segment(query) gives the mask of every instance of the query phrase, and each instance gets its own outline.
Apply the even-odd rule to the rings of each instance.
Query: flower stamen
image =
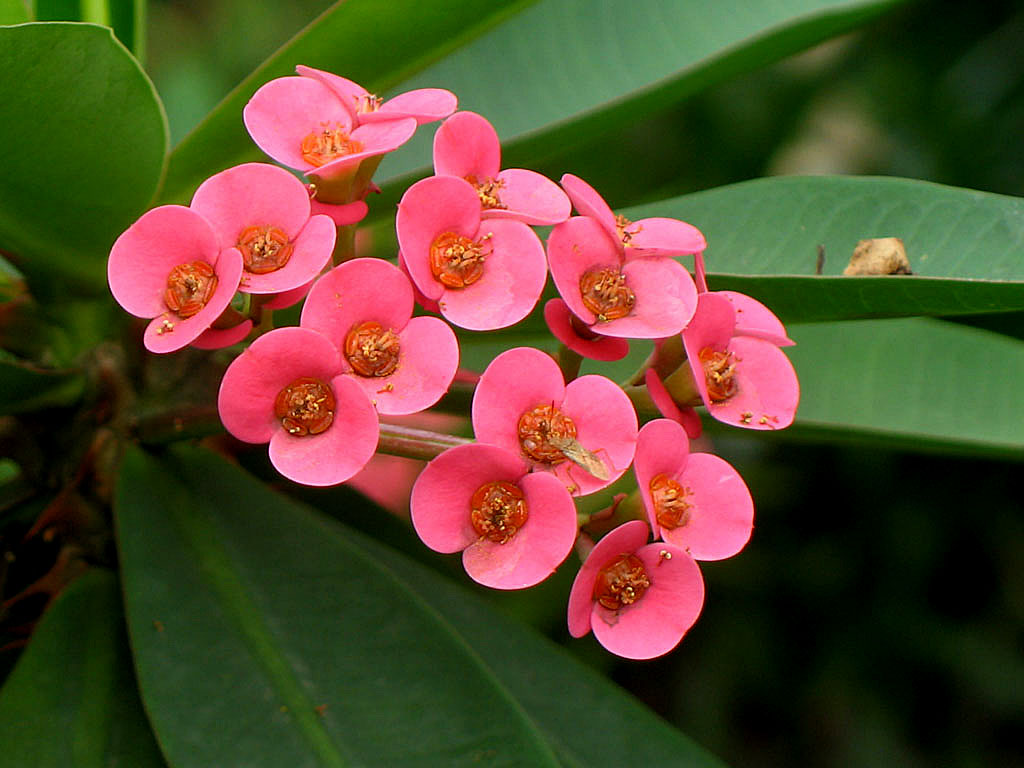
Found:
[[[249,226],[240,233],[236,246],[242,254],[245,271],[255,274],[264,274],[278,270],[287,264],[293,251],[293,245],[284,231],[276,227],[268,226]]]
[[[712,403],[724,402],[736,394],[738,387],[735,377],[736,365],[739,361],[731,351],[717,351],[710,347],[706,347],[699,352],[699,359],[703,367],[708,395]]]
[[[340,157],[355,154],[362,151],[364,147],[362,143],[350,137],[349,133],[341,127],[329,128],[325,125],[321,131],[308,134],[301,142],[301,151],[303,160],[314,166],[319,167]]]
[[[663,528],[672,529],[684,526],[689,522],[691,514],[691,505],[684,499],[690,493],[689,489],[683,487],[676,481],[664,474],[658,474],[651,479],[649,485],[655,511],[657,523]]]
[[[344,351],[346,359],[356,373],[365,377],[385,377],[391,375],[398,368],[400,357],[400,344],[399,337],[392,329],[385,329],[377,322],[369,321],[354,326],[346,336]]]
[[[517,485],[504,481],[494,481],[480,486],[471,498],[471,522],[476,533],[482,537],[499,544],[506,544],[528,520],[528,511],[523,492]]]
[[[634,554],[623,554],[599,571],[594,588],[593,597],[600,605],[609,610],[618,610],[622,607],[637,602],[651,585],[642,561]]]
[[[168,275],[164,299],[168,308],[183,319],[193,316],[203,309],[216,290],[218,280],[213,268],[210,264],[204,261],[195,261],[175,266]]]
[[[500,179],[487,177],[480,179],[473,175],[470,175],[464,178],[476,189],[483,209],[507,209],[507,206],[500,200],[499,190],[505,186],[505,182]]]
[[[485,251],[484,238],[479,241],[474,241],[467,237],[448,231],[438,236],[430,246],[429,258],[432,275],[446,287],[458,289],[473,284],[483,276],[484,262],[489,253]]]
[[[280,420],[283,428],[290,434],[297,436],[315,435],[326,431],[333,421],[336,404],[335,396],[330,386],[318,379],[310,377],[301,377],[293,381],[279,392],[275,400],[274,407],[275,417]]]
[[[522,414],[518,422],[518,436],[523,453],[531,459],[553,465],[564,462],[568,458],[563,450],[555,444],[565,446],[570,440],[575,442],[577,431],[572,419],[551,404],[541,404]]]
[[[628,285],[624,274],[616,267],[597,267],[589,270],[582,275],[579,282],[582,300],[585,307],[596,315],[598,321],[603,322],[619,319],[628,315],[635,304],[635,295]]]

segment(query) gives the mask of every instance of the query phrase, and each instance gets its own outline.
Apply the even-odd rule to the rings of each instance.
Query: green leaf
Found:
[[[705,257],[711,290],[734,289],[757,297],[787,322],[816,321],[911,315],[956,316],[1024,310],[1024,199],[901,179],[858,177],[787,177],[758,179],[622,211],[631,219],[662,215],[683,219],[701,228],[709,242]],[[859,239],[891,236],[903,239],[914,275],[847,277],[841,275]],[[826,247],[823,276],[814,275],[819,244]]]
[[[296,36],[242,82],[173,150],[161,196],[163,202],[187,203],[196,187],[208,176],[242,162],[267,160],[247,135],[242,120],[242,108],[260,86],[271,79],[295,74],[294,67],[299,64],[335,72],[362,84],[372,92],[383,93],[531,2],[527,0],[496,0],[483,5],[462,0],[348,0],[335,5]]]
[[[424,601],[332,524],[271,493],[240,470],[196,449],[181,449],[175,461],[157,461],[134,449],[125,456],[115,503],[129,627],[143,699],[169,761],[177,767],[225,765],[265,766],[420,765],[557,765],[538,730],[476,654]]]
[[[3,393],[0,403],[0,416],[58,406],[70,405],[80,398],[84,388],[84,377],[80,372],[72,370],[62,371],[41,368],[26,362],[11,358],[0,349],[0,389]]]
[[[787,350],[800,378],[801,402],[792,434],[827,439],[850,437],[880,441],[917,450],[932,448],[1024,458],[1024,403],[1019,382],[1024,381],[1024,343],[985,331],[927,318],[831,323],[791,327],[796,346]]]
[[[168,139],[166,119],[152,84],[128,52],[105,27],[72,23],[36,23],[0,28],[0,100],[4,105],[4,119],[0,124],[0,165],[3,169],[3,182],[0,186],[0,249],[11,255],[40,300],[78,287],[98,293],[105,290],[105,261],[114,240],[145,208],[158,186]]]
[[[112,574],[95,568],[72,583],[52,604],[37,627],[28,646],[0,693],[0,765],[39,768],[102,768],[118,765],[146,768],[164,765],[143,711],[134,685],[116,580]]]
[[[761,66],[853,28],[899,4],[899,0],[787,0],[769,3],[723,0],[711,3],[700,0],[637,0],[626,6],[616,0],[544,0],[403,84],[403,88],[432,86],[450,88],[460,97],[460,108],[481,113],[494,125],[503,141],[503,166],[534,168],[543,163],[561,168],[556,159],[578,145],[680,101],[712,85]],[[389,215],[405,187],[430,161],[429,137],[423,136],[417,144],[418,151],[403,150],[385,159],[377,179],[384,189],[383,199],[376,201],[370,216]]]
[[[0,0],[0,25],[12,25],[27,22],[31,20],[31,16],[28,8],[23,0]]]

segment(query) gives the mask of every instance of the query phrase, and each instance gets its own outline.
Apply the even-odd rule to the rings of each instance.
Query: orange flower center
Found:
[[[475,242],[469,238],[449,231],[438,236],[431,245],[429,255],[431,271],[434,277],[445,286],[456,289],[463,288],[474,283],[482,277],[487,254],[483,242]]]
[[[471,522],[476,533],[482,537],[499,544],[506,544],[528,520],[528,512],[523,493],[519,487],[511,483],[503,481],[493,481],[479,487],[471,498]]]
[[[218,280],[213,268],[210,264],[204,261],[195,261],[178,265],[172,269],[168,276],[164,299],[168,308],[183,319],[193,316],[203,309],[216,290]]]
[[[523,453],[534,460],[550,464],[557,464],[565,461],[567,457],[561,447],[576,439],[577,431],[572,419],[550,404],[541,404],[522,414],[518,422],[518,436]]]
[[[301,377],[293,381],[279,392],[275,400],[274,407],[275,417],[280,420],[283,428],[289,433],[296,436],[317,435],[328,429],[333,421],[336,404],[335,396],[329,385],[318,379],[310,377]]]
[[[598,321],[603,322],[613,320],[627,316],[635,304],[635,295],[627,284],[626,277],[617,267],[597,267],[589,270],[582,275],[579,283],[584,306],[596,315]]]
[[[633,554],[623,554],[599,571],[594,587],[593,598],[608,610],[617,610],[624,606],[637,602],[651,584],[641,560]]]
[[[347,335],[344,347],[345,357],[357,374],[366,377],[387,377],[398,368],[400,356],[399,336],[392,329],[385,329],[378,323],[370,321],[355,325]]]
[[[488,178],[478,179],[475,175],[471,175],[464,178],[476,189],[482,205],[483,209],[505,209],[508,207],[500,200],[499,190],[505,186],[505,181],[493,178]]]
[[[709,400],[713,403],[724,402],[737,393],[738,387],[734,377],[738,360],[732,352],[726,351],[716,351],[710,347],[706,347],[699,352],[699,359],[703,368]]]
[[[242,255],[245,270],[254,274],[264,274],[278,270],[287,264],[293,251],[293,246],[286,233],[277,227],[265,226],[251,226],[244,229],[239,235],[237,246]]]
[[[658,474],[650,480],[649,486],[655,510],[656,520],[662,528],[673,529],[684,526],[689,522],[691,505],[685,501],[685,497],[689,494],[689,490],[664,474]]]
[[[362,143],[351,138],[347,131],[339,127],[331,128],[324,127],[321,131],[308,134],[301,142],[302,159],[316,167],[321,166],[337,158],[361,152],[364,148]]]

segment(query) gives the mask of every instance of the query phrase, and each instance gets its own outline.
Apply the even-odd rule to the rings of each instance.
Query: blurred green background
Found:
[[[799,445],[783,434],[746,436],[714,432],[715,449],[743,473],[757,502],[757,527],[749,548],[732,560],[704,565],[708,597],[703,616],[675,653],[646,665],[616,661],[589,639],[569,642],[564,627],[564,600],[571,575],[526,595],[489,594],[497,604],[530,620],[607,673],[724,760],[743,766],[1024,765],[1020,735],[1024,730],[1024,523],[1019,461],[893,452],[878,446]],[[903,176],[1019,196],[1024,195],[1024,3],[915,2],[850,35],[726,83],[633,126],[574,149],[567,167],[536,168],[553,176],[574,172],[590,181],[616,207],[766,175],[801,173],[877,174]],[[330,3],[301,0],[286,5],[263,0],[150,3],[147,66],[167,109],[175,142],[261,61]],[[350,504],[338,516],[374,526],[351,491],[336,492]],[[451,557],[442,566],[465,582]],[[419,547],[420,558],[439,562]]]

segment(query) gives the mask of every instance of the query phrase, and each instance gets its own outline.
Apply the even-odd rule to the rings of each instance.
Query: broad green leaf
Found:
[[[145,0],[34,0],[35,19],[39,21],[82,21],[110,27],[121,42],[130,49],[137,59],[142,60],[145,37]]]
[[[95,291],[105,290],[105,259],[114,240],[146,208],[158,185],[167,144],[167,123],[153,86],[133,58],[107,28],[86,24],[53,22],[0,28],[0,100],[4,105],[4,119],[0,124],[0,249],[11,256],[41,300],[74,286]]]
[[[471,647],[401,580],[333,524],[276,495],[227,461],[184,447],[167,460],[156,460],[134,449],[125,456],[115,502],[128,622],[142,695],[155,730],[170,762],[177,767],[226,765],[265,766],[424,765],[557,765],[539,730]]]
[[[706,262],[711,290],[734,289],[750,294],[764,302],[785,321],[799,322],[910,315],[956,316],[1024,310],[1024,199],[903,179],[860,177],[786,177],[758,179],[622,211],[631,219],[662,215],[683,219],[699,227],[707,237]],[[859,239],[896,236],[903,240],[914,275],[847,277],[841,276]],[[826,248],[823,275],[814,275],[819,244]]]
[[[0,390],[4,394],[0,401],[0,415],[5,415],[51,407],[68,405],[76,401],[82,394],[84,387],[84,377],[78,370],[58,371],[42,368],[11,358],[0,349]]]
[[[31,20],[31,16],[28,8],[23,0],[0,0],[0,25],[12,25],[27,22]]]
[[[196,187],[208,176],[242,162],[267,160],[247,135],[242,120],[242,109],[254,92],[272,78],[293,75],[295,66],[301,64],[337,73],[358,82],[372,92],[383,93],[528,4],[532,0],[498,0],[483,5],[462,0],[347,0],[332,7],[265,62],[228,95],[202,123],[173,150],[161,196],[162,201],[187,203]]]
[[[1021,396],[1021,383],[1024,379],[1024,343],[982,330],[926,318],[799,325],[789,329],[797,345],[787,351],[797,371],[801,387],[801,400],[793,435],[802,432],[824,439],[851,437],[877,440],[917,450],[928,448],[999,454],[1024,459],[1024,400]]]
[[[133,678],[116,580],[112,574],[95,568],[72,583],[52,604],[36,628],[29,644],[0,693],[0,764],[6,768],[107,768],[111,766],[158,767],[164,764],[145,717]]]
[[[850,29],[899,4],[899,0],[787,0],[752,3],[745,0],[721,0],[711,3],[700,0],[637,0],[625,6],[616,0],[544,0],[408,81],[402,87],[438,86],[451,89],[460,97],[460,108],[481,113],[494,125],[504,144],[504,166],[533,168],[598,135],[630,123],[733,76],[764,65]],[[421,167],[430,162],[429,143],[421,139],[418,152],[402,150],[382,163],[379,179],[400,176],[384,186],[384,198],[375,202],[370,216],[389,215],[393,204]],[[615,147],[608,147],[609,158],[615,155]]]

